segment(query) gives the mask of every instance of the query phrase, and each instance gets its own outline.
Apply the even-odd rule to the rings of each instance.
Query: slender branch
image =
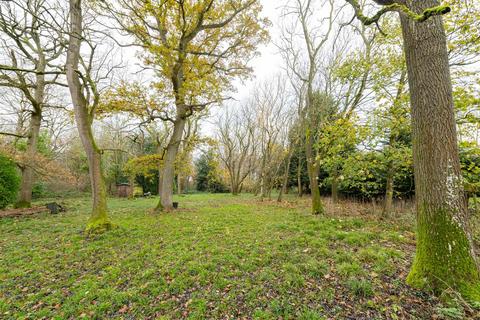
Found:
[[[9,71],[19,72],[32,73],[39,75],[46,75],[53,74],[57,75],[64,74],[64,72],[60,71],[41,71],[26,69],[14,67],[13,66],[3,65],[0,64],[0,70]]]
[[[25,138],[28,136],[13,133],[5,132],[0,132],[0,135],[4,135],[11,136],[19,138]]]
[[[418,14],[409,9],[406,5],[397,3],[393,3],[385,6],[381,9],[374,15],[370,17],[365,16],[361,7],[357,0],[344,0],[351,4],[355,12],[355,16],[365,25],[370,25],[378,22],[381,17],[386,13],[391,12],[399,12],[405,14],[413,20],[419,22],[423,22],[433,16],[443,15],[448,13],[451,11],[451,7],[442,5],[426,9],[420,14]]]

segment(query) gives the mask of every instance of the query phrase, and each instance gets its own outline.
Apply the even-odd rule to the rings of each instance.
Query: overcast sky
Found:
[[[246,97],[254,82],[275,74],[281,72],[282,60],[275,45],[272,42],[278,34],[278,17],[280,14],[282,1],[276,0],[261,0],[263,7],[263,15],[269,18],[273,25],[269,29],[272,40],[269,44],[259,47],[260,56],[254,59],[250,64],[253,69],[253,79],[243,84],[238,81],[236,86],[238,91],[234,98],[239,99]]]

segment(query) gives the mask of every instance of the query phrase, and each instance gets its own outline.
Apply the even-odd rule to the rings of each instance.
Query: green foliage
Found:
[[[8,205],[14,202],[17,196],[19,189],[20,184],[20,180],[15,163],[11,159],[4,155],[0,153],[0,209],[4,209]]]
[[[47,193],[46,186],[44,185],[46,184],[41,181],[38,181],[34,183],[32,190],[32,198],[40,198],[46,195]]]
[[[464,311],[456,307],[439,307],[438,309],[437,307],[437,312],[442,318],[451,319],[465,319],[465,316]]]
[[[471,142],[462,142],[459,149],[460,151],[460,156],[462,172],[465,190],[471,194],[476,194],[480,193],[480,149],[475,143]]]
[[[52,155],[51,147],[50,142],[51,144],[51,138],[48,132],[49,131],[40,131],[40,132],[37,143],[37,152],[42,155],[48,158],[50,158]],[[23,140],[20,140],[15,144],[16,148],[20,151],[26,151],[27,145],[27,140],[25,139],[21,139]]]
[[[209,150],[201,154],[200,158],[195,162],[196,170],[196,187],[198,191],[217,193],[221,193],[228,192],[228,190],[220,175],[219,170],[219,162],[217,158],[213,149],[209,149]]]
[[[363,132],[362,128],[357,126],[352,118],[338,118],[340,119],[333,120],[324,125],[317,143],[317,147],[319,150],[319,162],[324,170],[326,170],[329,174],[328,182],[341,176],[345,161],[348,157],[354,153],[356,146],[361,140],[362,132]]]
[[[411,196],[414,192],[413,177],[413,170],[411,154],[411,148],[397,149],[398,160],[394,160],[393,154],[387,154],[376,151],[357,151],[345,160],[344,168],[340,187],[343,193],[366,198],[371,198],[385,195],[386,176],[388,161],[395,161],[396,169],[394,177],[396,186],[395,195],[405,197]]]
[[[219,101],[225,89],[230,89],[233,79],[246,77],[250,71],[246,64],[256,53],[256,46],[268,40],[266,28],[269,24],[268,20],[261,17],[261,5],[259,1],[226,1],[216,2],[187,0],[189,1],[137,1],[133,3],[126,2],[119,4],[114,1],[105,1],[105,6],[121,6],[123,14],[119,17],[123,27],[144,50],[141,56],[145,64],[156,69],[157,82],[153,85],[162,101],[173,101],[177,99],[184,103],[193,105],[205,101]]]

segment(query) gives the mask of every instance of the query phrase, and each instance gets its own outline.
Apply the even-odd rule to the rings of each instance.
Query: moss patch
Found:
[[[407,279],[408,284],[417,288],[432,290],[436,293],[439,294],[448,289],[452,289],[459,292],[467,299],[480,302],[480,279],[477,267],[474,259],[471,254],[471,244],[459,223],[448,211],[444,210],[429,211],[424,207],[418,214],[417,239],[416,253],[413,265]]]

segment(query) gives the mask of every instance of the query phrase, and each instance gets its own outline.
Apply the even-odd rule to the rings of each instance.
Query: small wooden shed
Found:
[[[126,198],[130,197],[132,194],[132,188],[130,184],[126,183],[120,183],[116,185],[117,192],[117,196],[119,197]]]

